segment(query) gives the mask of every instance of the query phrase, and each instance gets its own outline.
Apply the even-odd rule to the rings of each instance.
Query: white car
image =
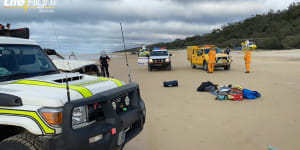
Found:
[[[37,43],[31,40],[8,37],[0,37],[0,144],[0,150],[111,150],[122,149],[126,143],[137,135],[142,131],[144,125],[146,112],[144,103],[140,96],[138,85],[134,83],[125,85],[125,83],[115,79],[92,76],[76,73],[61,73]]]
[[[150,54],[150,56],[148,62],[148,71],[152,71],[154,69],[161,68],[165,68],[170,71],[171,71],[171,58],[172,54],[169,54],[167,50],[166,49],[162,49],[160,50],[153,50]]]

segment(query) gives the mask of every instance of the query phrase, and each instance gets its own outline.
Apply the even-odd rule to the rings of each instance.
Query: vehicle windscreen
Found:
[[[14,80],[26,77],[35,76],[57,71],[57,69],[43,52],[39,46],[29,45],[0,45],[0,81]]]
[[[219,48],[216,47],[215,50],[216,48],[216,53],[223,53],[223,51]],[[207,54],[208,54],[211,48],[208,48],[204,50],[206,55]]]
[[[166,51],[152,51],[151,54],[151,56],[168,56],[168,52]]]

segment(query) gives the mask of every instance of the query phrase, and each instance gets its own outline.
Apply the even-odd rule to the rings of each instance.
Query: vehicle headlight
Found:
[[[164,61],[169,62],[170,62],[169,58],[168,58]]]
[[[61,127],[62,123],[62,115],[63,109],[61,108],[42,108],[38,111],[39,113],[48,124],[54,127]]]
[[[149,63],[153,63],[153,59],[149,59]]]
[[[124,102],[125,100],[125,105],[128,106],[130,105],[130,100],[128,96],[126,96]]]
[[[73,109],[72,118],[72,124],[74,125],[83,124],[81,123],[86,123],[87,121],[87,110],[86,106],[80,106],[82,107],[77,107]]]

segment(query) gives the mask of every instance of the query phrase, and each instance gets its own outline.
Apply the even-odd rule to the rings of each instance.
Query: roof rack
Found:
[[[0,36],[16,37],[17,38],[29,39],[29,37],[30,33],[29,28],[24,28],[14,29],[10,29],[10,24],[8,24],[5,26],[1,24],[0,25]]]

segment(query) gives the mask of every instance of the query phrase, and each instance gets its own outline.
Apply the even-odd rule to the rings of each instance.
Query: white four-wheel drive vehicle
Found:
[[[170,71],[171,71],[171,58],[172,54],[169,54],[167,50],[165,49],[161,49],[159,50],[153,50],[150,54],[150,56],[148,62],[148,71],[152,71],[152,69],[161,68],[165,68]]]
[[[125,85],[125,83],[115,79],[84,75],[77,73],[62,73],[58,71],[56,67],[37,43],[33,41],[25,39],[8,37],[0,37],[0,143],[0,150],[111,150],[122,149],[125,144],[141,132],[143,128],[145,120],[145,106],[140,96],[138,85],[134,83]]]

